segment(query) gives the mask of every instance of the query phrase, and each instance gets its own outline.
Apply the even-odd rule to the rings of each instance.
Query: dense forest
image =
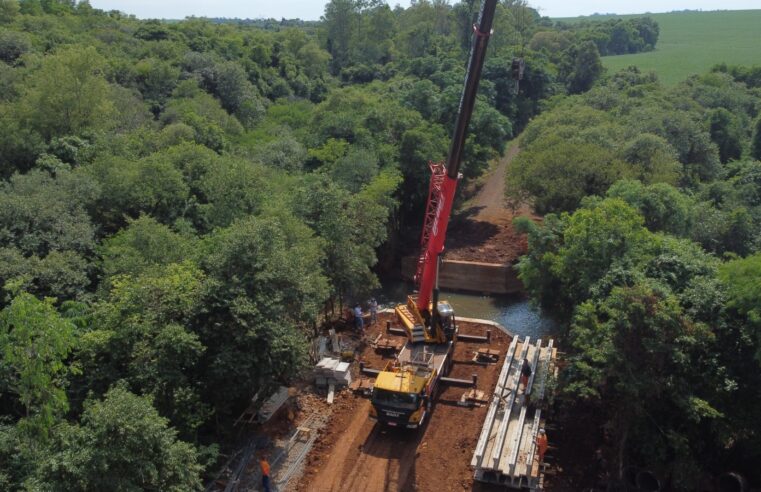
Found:
[[[759,68],[718,67],[711,73],[691,78],[671,90],[661,87],[653,74],[644,74],[633,68],[613,75],[584,94],[560,99],[527,127],[520,140],[522,151],[507,176],[509,199],[530,201],[545,217],[540,225],[523,219],[520,225],[529,235],[529,254],[520,261],[520,275],[532,296],[563,319],[570,353],[560,394],[571,399],[575,411],[598,416],[604,426],[603,453],[614,476],[631,462],[671,477],[673,487],[696,491],[705,471],[740,470],[757,481],[761,449],[761,425],[757,416],[761,403],[761,261],[761,86],[752,76]]]
[[[175,22],[141,21],[126,13],[101,11],[75,0],[0,0],[0,487],[4,490],[195,490],[213,470],[233,421],[254,393],[293,380],[308,363],[309,340],[323,321],[376,286],[379,255],[389,262],[417,239],[428,185],[428,161],[443,159],[457,110],[478,2],[420,1],[405,9],[377,1],[331,0],[320,22],[187,19]],[[651,49],[657,41],[658,25],[648,19],[571,26],[552,23],[518,0],[500,2],[465,152],[464,181],[477,178],[523,128],[521,158],[508,179],[511,200],[530,201],[547,216],[540,226],[526,223],[532,249],[520,266],[529,293],[565,316],[575,355],[566,390],[599,407],[611,430],[611,444],[629,449],[626,460],[654,459],[676,463],[684,474],[717,458],[759,456],[758,424],[760,340],[759,247],[761,127],[757,118],[760,98],[752,70],[726,66],[668,92],[652,76],[631,71],[605,77],[599,55]],[[518,92],[510,68],[514,56],[525,58],[525,73]],[[647,424],[652,412],[664,413],[657,430]]]

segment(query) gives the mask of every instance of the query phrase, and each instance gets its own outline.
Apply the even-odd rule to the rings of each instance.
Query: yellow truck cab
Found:
[[[453,353],[453,342],[436,345],[415,344],[408,342],[394,361],[388,363],[384,369],[377,376],[371,397],[372,407],[370,416],[383,424],[396,427],[417,428],[422,425],[431,408],[431,402],[438,389],[440,377],[448,373]]]

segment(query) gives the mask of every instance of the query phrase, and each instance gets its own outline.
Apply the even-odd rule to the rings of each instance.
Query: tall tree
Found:
[[[357,3],[353,0],[331,0],[325,7],[325,12],[322,18],[324,24],[326,49],[332,55],[331,66],[332,71],[335,75],[343,68],[348,65],[351,60],[354,38],[354,30],[357,24]]]
[[[591,41],[585,41],[568,49],[560,66],[561,77],[565,79],[568,91],[573,94],[584,92],[590,89],[603,72],[603,68],[598,47]]]
[[[20,7],[18,0],[0,0],[0,23],[9,23],[13,21],[19,13]]]
[[[23,115],[28,124],[47,139],[57,136],[80,133],[85,130],[101,130],[107,127],[114,106],[109,97],[110,88],[104,77],[106,61],[93,47],[81,47],[75,46],[64,49],[53,55],[44,58],[39,69],[33,72],[26,81],[24,94],[21,102]]]
[[[752,157],[760,161],[761,161],[761,117],[759,117],[754,124],[751,142],[751,150],[750,152]]]
[[[25,413],[21,422],[23,427],[36,438],[45,438],[56,421],[68,408],[68,401],[65,390],[65,378],[68,368],[65,363],[75,344],[74,325],[68,320],[62,318],[54,308],[52,298],[42,301],[27,293],[20,293],[14,299],[0,314],[0,343],[3,355],[3,362],[11,368],[10,380],[5,383],[11,391],[16,394],[24,408]]]
[[[73,490],[91,491],[110,490],[117,492],[128,492],[140,490],[160,490],[172,492],[182,492],[202,489],[200,478],[202,468],[198,462],[198,454],[192,445],[178,440],[176,433],[152,406],[150,398],[137,396],[118,386],[110,390],[101,401],[90,402],[83,413],[81,425],[61,427],[48,455],[43,457],[40,461],[34,482],[37,489],[58,492]]]

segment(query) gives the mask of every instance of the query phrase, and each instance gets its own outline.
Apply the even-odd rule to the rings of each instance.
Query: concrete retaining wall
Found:
[[[517,272],[512,264],[495,264],[454,260],[443,260],[439,275],[439,285],[441,289],[458,290],[490,294],[506,294],[519,293],[524,290],[523,285],[517,276]],[[402,277],[406,280],[412,280],[416,270],[417,258],[412,256],[402,258]]]

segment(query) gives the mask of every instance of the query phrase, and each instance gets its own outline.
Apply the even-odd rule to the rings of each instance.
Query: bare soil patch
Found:
[[[540,220],[532,212],[529,206],[525,204],[514,211],[505,205],[505,171],[519,151],[518,146],[512,146],[500,160],[495,168],[483,179],[481,187],[452,219],[447,236],[447,259],[502,264],[513,263],[527,251],[526,236],[515,231],[512,222],[515,216],[528,216]]]

